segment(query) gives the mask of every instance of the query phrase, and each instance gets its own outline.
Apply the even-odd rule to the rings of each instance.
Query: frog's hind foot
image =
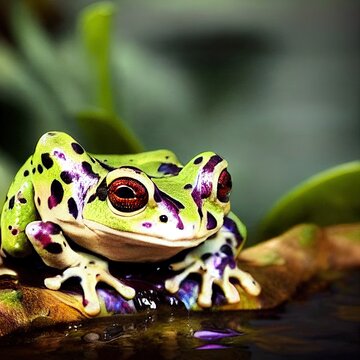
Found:
[[[54,290],[58,290],[61,286],[63,282],[72,277],[76,277],[80,278],[80,283],[84,294],[83,303],[86,313],[91,316],[97,315],[100,311],[100,302],[96,290],[97,282],[104,282],[113,288],[126,299],[132,299],[135,295],[135,290],[131,287],[125,285],[120,281],[109,273],[107,262],[101,260],[94,256],[88,255],[90,254],[80,253],[81,259],[79,264],[68,268],[60,275],[59,275],[45,279],[45,286],[50,289]]]

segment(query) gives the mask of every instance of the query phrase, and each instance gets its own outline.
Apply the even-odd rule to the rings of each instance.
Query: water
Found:
[[[48,359],[153,359],[280,359],[345,359],[360,358],[360,269],[335,278],[330,284],[318,281],[311,286],[300,290],[298,295],[292,300],[274,310],[241,312],[216,312],[188,313],[183,311],[170,312],[168,308],[135,315],[117,316],[23,334],[17,334],[0,340],[1,359],[36,359],[40,357]]]

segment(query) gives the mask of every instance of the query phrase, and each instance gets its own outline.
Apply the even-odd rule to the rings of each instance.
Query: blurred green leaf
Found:
[[[356,161],[344,164],[323,172],[308,179],[278,201],[265,217],[260,227],[260,233],[259,238],[264,239],[270,238],[280,234],[296,224],[305,223],[313,223],[324,226],[333,224],[350,223],[360,221],[360,161]]]
[[[82,11],[79,17],[79,29],[82,40],[92,68],[96,77],[97,83],[97,95],[98,103],[97,105],[111,113],[115,112],[113,103],[109,62],[110,58],[110,37],[112,21],[115,9],[113,4],[110,2],[98,2],[100,3],[91,4]]]
[[[97,101],[95,102],[97,110],[83,111],[77,115],[78,122],[84,131],[90,143],[88,147],[94,152],[103,153],[131,153],[143,151],[143,147],[135,135],[115,113],[113,99],[113,90],[111,85],[110,64],[110,36],[112,21],[115,9],[111,2],[100,2],[90,5],[82,11],[79,17],[79,29],[84,46],[91,71],[96,76]]]
[[[51,40],[44,29],[40,25],[24,1],[14,1],[11,14],[11,22],[17,46],[20,53],[26,59],[29,70],[35,74],[42,84],[46,86],[49,94],[55,99],[54,101],[57,105],[56,113],[61,114],[76,111],[79,107],[84,106],[84,101],[82,92],[75,86],[72,80],[68,75],[67,66],[62,60],[59,51],[59,46],[55,47]]]
[[[100,110],[95,111],[85,111],[78,114],[77,119],[89,141],[89,145],[86,146],[92,153],[111,153],[115,154],[134,153],[140,152],[144,150],[142,145],[134,134],[114,115],[110,115],[108,112]]]

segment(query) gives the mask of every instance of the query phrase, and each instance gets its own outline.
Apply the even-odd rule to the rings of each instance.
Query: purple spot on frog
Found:
[[[234,235],[236,239],[237,243],[237,247],[240,246],[244,239],[242,235],[240,233],[238,228],[236,224],[233,220],[228,217],[224,217],[224,221],[223,225],[225,229],[226,229]]]
[[[233,257],[234,256],[227,256],[224,254],[221,255],[217,253],[210,257],[206,262],[213,262],[210,266],[218,271],[218,277],[222,277],[225,269],[228,265],[231,269],[235,269],[236,263]]]
[[[198,165],[199,164],[202,162],[203,158],[201,155],[200,157],[198,157],[194,160],[194,164]]]
[[[51,235],[55,235],[60,233],[61,229],[58,225],[51,222],[41,222],[38,226],[38,230],[34,235],[35,239],[41,243],[44,248],[47,246],[52,243],[51,236]]]
[[[200,184],[200,198],[203,199],[209,198],[211,194],[213,186],[212,185],[212,179],[210,179],[206,176],[207,177],[203,177]]]
[[[209,212],[207,212],[207,230],[211,230],[217,227],[217,222],[214,216]]]
[[[83,154],[84,152],[84,150],[81,145],[75,142],[71,143],[71,145],[74,151],[78,154]]]
[[[92,168],[91,164],[85,161],[83,161],[82,164],[82,168],[85,174],[89,176],[90,177],[94,178],[98,178],[99,177],[98,174],[94,173],[93,169]]]
[[[177,166],[176,164],[168,163],[163,163],[159,166],[158,171],[164,174],[165,175],[169,175],[169,174],[173,175],[177,175],[181,170],[182,168]]]
[[[57,158],[62,160],[66,160],[66,157],[64,153],[58,150],[55,150],[53,153],[56,158],[57,156]]]
[[[78,216],[78,207],[74,198],[70,197],[68,201],[68,209],[70,214],[76,219]]]
[[[57,203],[56,199],[52,196],[51,195],[48,199],[48,205],[49,209],[51,209],[57,205]]]
[[[152,224],[153,223],[147,222],[145,222],[141,225],[146,228],[151,228]]]
[[[55,179],[55,180],[52,181],[51,186],[51,194],[48,199],[48,205],[49,209],[51,209],[56,206],[62,201],[64,193],[63,187],[59,181]]]
[[[223,161],[223,159],[218,155],[213,155],[210,159],[204,166],[203,168],[203,172],[208,172],[212,173],[214,170],[216,165]]]
[[[79,178],[79,174],[68,171],[63,171],[60,173],[60,177],[65,184],[71,184],[73,181],[78,179]]]
[[[202,200],[210,196],[213,188],[212,180],[212,174],[217,164],[224,160],[218,155],[213,155],[209,160],[204,166],[198,176],[196,184],[191,194],[198,208],[201,209],[202,205]]]

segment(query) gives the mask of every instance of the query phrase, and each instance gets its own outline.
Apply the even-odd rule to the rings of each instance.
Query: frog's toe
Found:
[[[231,277],[237,279],[240,283],[241,285],[247,293],[253,296],[257,296],[259,295],[261,291],[261,287],[259,283],[248,273],[239,269],[239,268],[235,267],[234,269],[228,269],[228,272],[227,277]]]
[[[61,275],[56,275],[58,276],[46,278],[44,281],[45,286],[49,289],[53,290],[57,290],[61,287],[63,280]]]
[[[198,299],[197,301],[198,303],[201,307],[206,308],[211,307],[212,303],[212,296],[213,292],[212,287],[213,287],[214,279],[210,276],[208,272],[205,272],[202,276],[202,282],[200,291],[198,295]]]
[[[180,272],[179,274],[165,281],[165,288],[171,293],[176,293],[179,289],[182,282],[184,280],[192,273],[195,273],[200,271],[198,270],[202,268],[202,262],[198,260],[188,267]],[[174,270],[177,269],[182,269],[184,268],[184,264],[187,264],[187,262],[180,262],[182,263],[172,264],[172,266],[176,266],[171,268]]]
[[[240,301],[240,297],[238,292],[235,286],[228,280],[226,281],[221,281],[216,283],[219,285],[223,292],[226,299],[229,304],[233,304],[238,302]]]
[[[128,299],[132,299],[136,294],[136,292],[134,288],[125,285],[116,278],[106,271],[101,271],[98,277],[98,281],[101,281],[106,283],[112,287],[120,294],[125,298]]]
[[[18,276],[16,272],[15,271],[4,266],[1,266],[0,264],[0,276],[7,276],[16,277]]]
[[[95,316],[99,314],[101,309],[100,304],[98,300],[93,301],[87,300],[85,297],[84,299],[84,308],[86,313],[90,316]]]

